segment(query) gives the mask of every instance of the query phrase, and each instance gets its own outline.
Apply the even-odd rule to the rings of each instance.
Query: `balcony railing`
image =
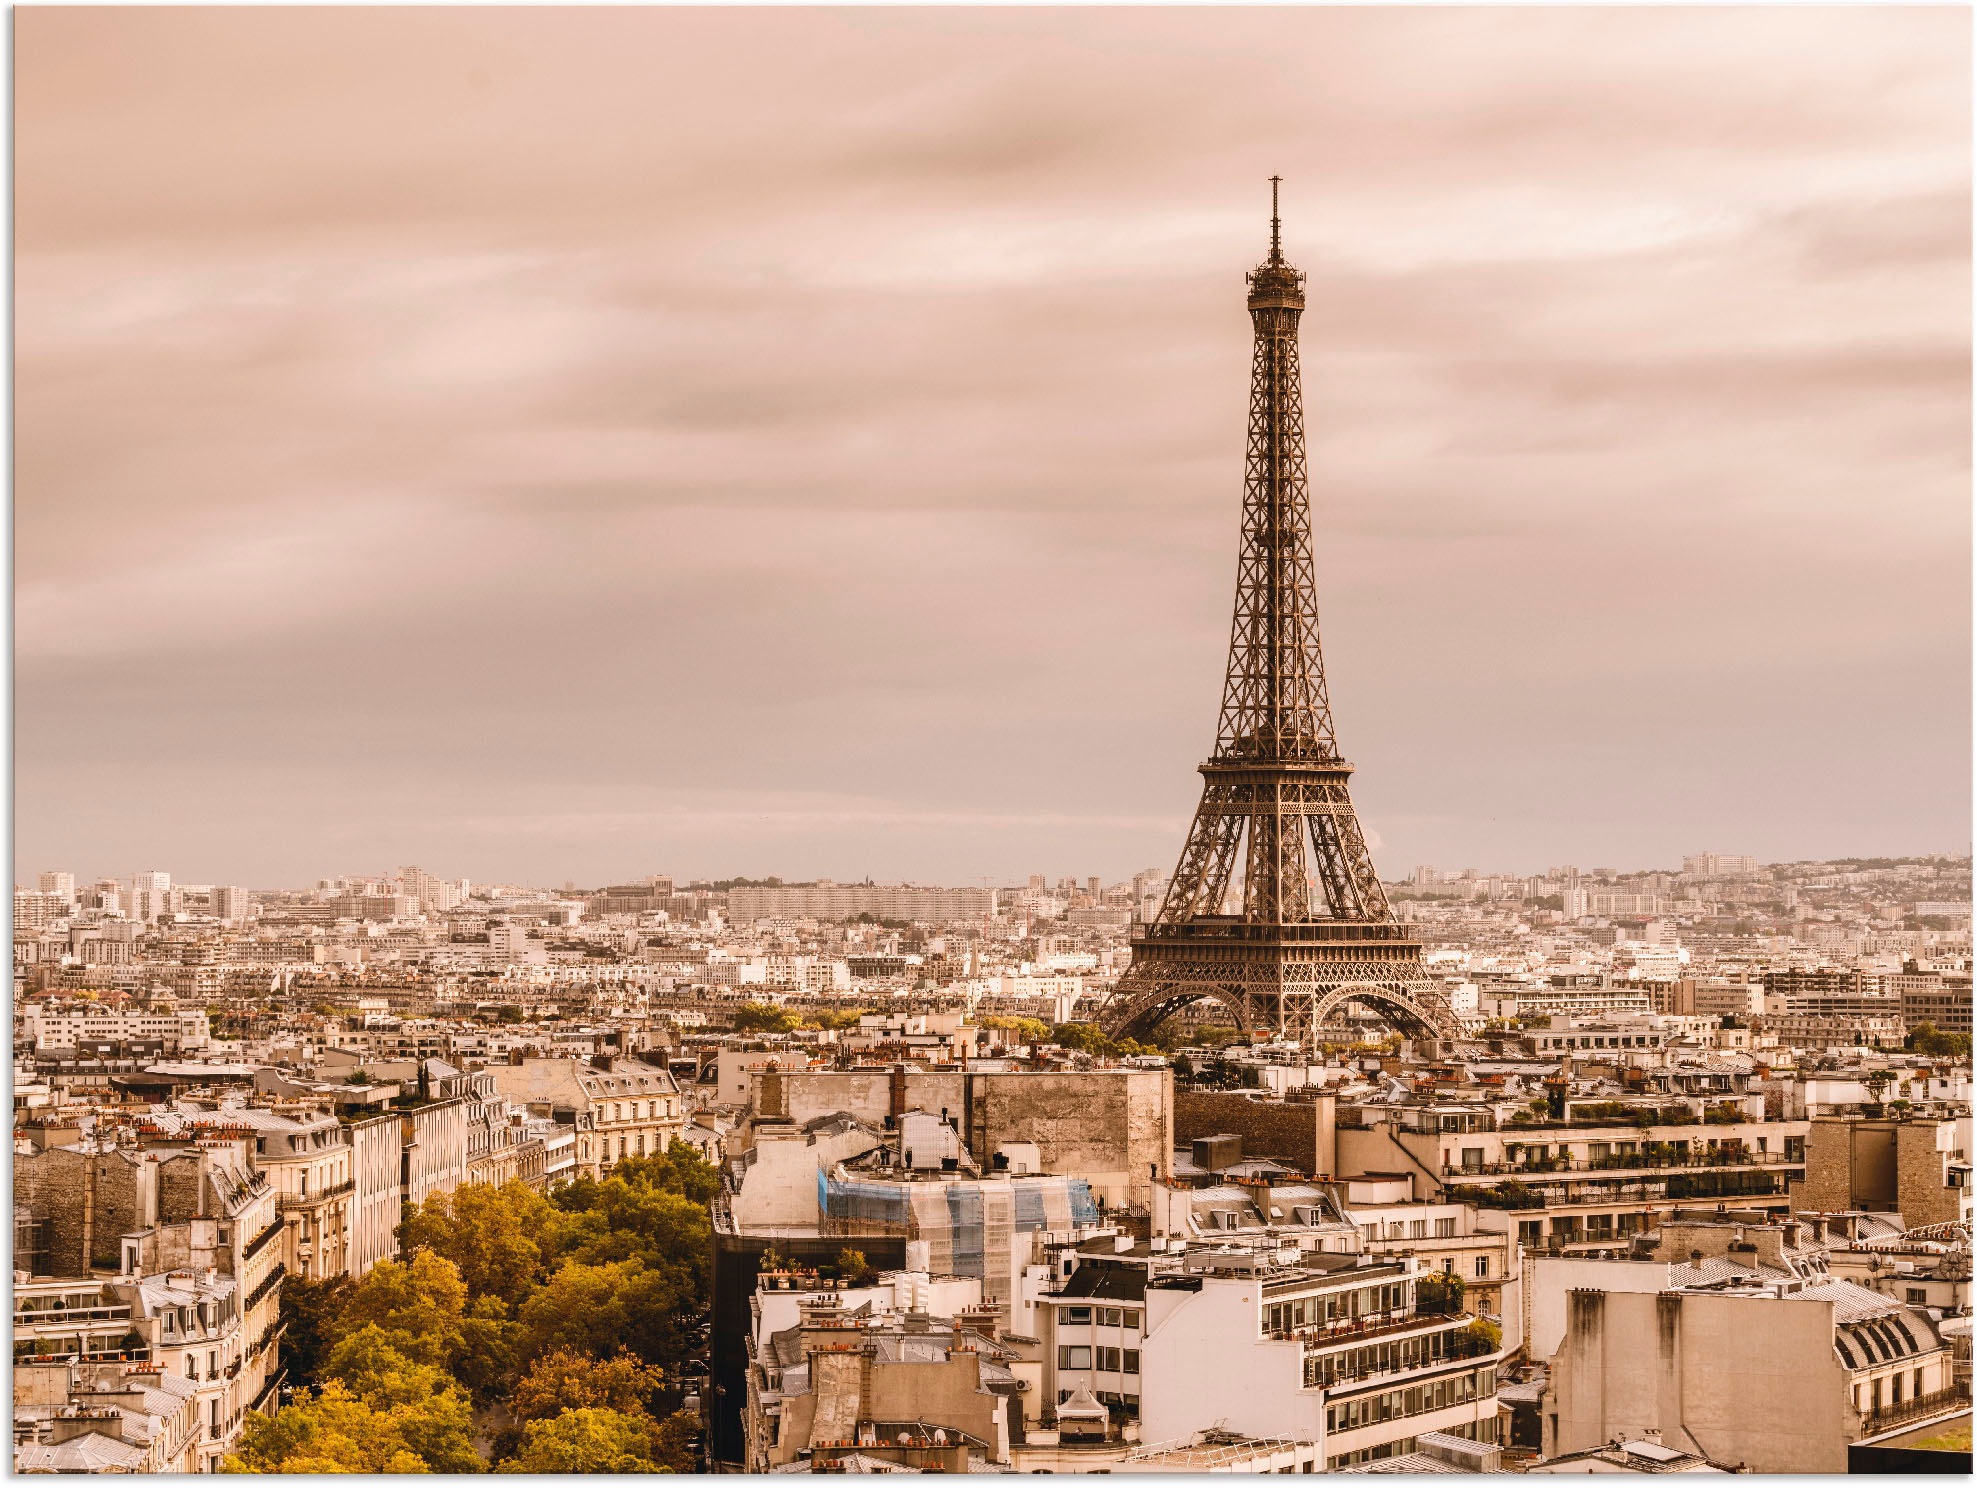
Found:
[[[272,1222],[243,1248],[240,1256],[243,1261],[251,1260],[283,1231],[284,1225],[277,1220]]]
[[[285,1211],[310,1208],[328,1200],[354,1192],[354,1179],[339,1184],[310,1195],[279,1195],[277,1202],[278,1208]]]
[[[1555,1158],[1515,1163],[1493,1163],[1446,1169],[1445,1181],[1457,1181],[1473,1177],[1509,1176],[1542,1178],[1575,1173],[1609,1173],[1631,1171],[1670,1171],[1700,1168],[1713,1169],[1743,1167],[1804,1167],[1804,1158],[1775,1153],[1717,1149],[1714,1153],[1663,1156],[1644,1154],[1617,1154],[1596,1158]]]
[[[1923,1420],[1961,1408],[1967,1409],[1972,1401],[1968,1386],[1960,1386],[1919,1396],[1903,1402],[1887,1405],[1862,1417],[1863,1435],[1873,1436],[1910,1422]]]
[[[1310,1347],[1327,1347],[1344,1344],[1354,1344],[1406,1331],[1444,1325],[1466,1324],[1470,1319],[1468,1315],[1429,1314],[1419,1313],[1411,1308],[1395,1308],[1351,1318],[1336,1319],[1328,1323],[1308,1324],[1265,1331],[1265,1336],[1275,1340],[1298,1340]]]

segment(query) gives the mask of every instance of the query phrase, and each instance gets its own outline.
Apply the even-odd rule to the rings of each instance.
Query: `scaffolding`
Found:
[[[981,1277],[985,1296],[997,1300],[1012,1296],[1012,1245],[1015,1235],[1037,1231],[1067,1231],[1097,1222],[1098,1214],[1088,1181],[1079,1178],[1031,1177],[878,1180],[837,1178],[819,1170],[820,1202],[826,1226],[900,1233],[928,1245],[928,1268],[932,1274]]]

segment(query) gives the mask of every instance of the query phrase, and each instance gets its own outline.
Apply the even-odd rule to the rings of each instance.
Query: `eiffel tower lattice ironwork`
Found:
[[[1459,1027],[1440,987],[1424,974],[1418,945],[1396,919],[1375,870],[1347,790],[1352,769],[1337,749],[1319,642],[1298,349],[1304,277],[1283,258],[1274,176],[1270,257],[1246,277],[1254,341],[1240,562],[1228,665],[1214,755],[1199,767],[1206,784],[1188,839],[1158,914],[1134,939],[1132,962],[1100,1016],[1112,1037],[1146,1033],[1178,1009],[1205,998],[1223,1003],[1246,1031],[1317,1043],[1348,1003],[1358,1003],[1409,1035],[1454,1036]]]

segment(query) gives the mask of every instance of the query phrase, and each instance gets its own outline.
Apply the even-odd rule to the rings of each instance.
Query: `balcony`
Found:
[[[1936,1416],[1970,1408],[1971,1396],[1968,1386],[1958,1386],[1887,1406],[1862,1416],[1862,1432],[1864,1437],[1871,1437],[1907,1424],[1923,1421]]]
[[[1804,1158],[1769,1152],[1751,1152],[1734,1149],[1717,1149],[1713,1152],[1693,1153],[1687,1155],[1634,1153],[1594,1158],[1554,1158],[1515,1163],[1494,1163],[1446,1169],[1443,1176],[1445,1183],[1495,1176],[1544,1179],[1554,1175],[1639,1172],[1667,1172],[1700,1168],[1709,1169],[1763,1167],[1804,1168]]]
[[[1279,1341],[1300,1341],[1310,1348],[1326,1348],[1366,1342],[1412,1331],[1456,1324],[1466,1325],[1471,1315],[1425,1314],[1410,1308],[1397,1308],[1324,1323],[1264,1331],[1264,1337]]]
[[[310,1209],[325,1202],[354,1192],[354,1179],[322,1190],[312,1195],[301,1196],[279,1195],[277,1201],[277,1208],[283,1212]]]

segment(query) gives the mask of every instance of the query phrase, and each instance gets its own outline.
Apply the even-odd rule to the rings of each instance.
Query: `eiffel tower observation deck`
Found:
[[[1348,792],[1351,767],[1337,747],[1319,640],[1298,347],[1305,277],[1284,259],[1273,176],[1270,253],[1246,279],[1254,342],[1240,555],[1230,649],[1215,751],[1200,767],[1204,793],[1159,914],[1133,941],[1133,959],[1100,1017],[1110,1036],[1145,1035],[1177,1010],[1205,999],[1219,1001],[1250,1034],[1283,1036],[1310,1045],[1341,1037],[1348,1003],[1409,1036],[1453,1037],[1459,1028],[1440,987],[1423,973],[1419,946],[1396,919],[1374,868]]]

